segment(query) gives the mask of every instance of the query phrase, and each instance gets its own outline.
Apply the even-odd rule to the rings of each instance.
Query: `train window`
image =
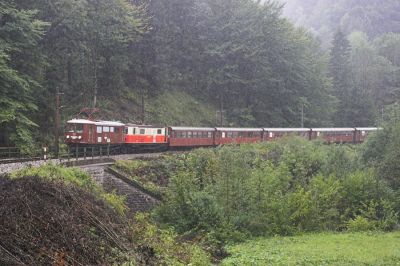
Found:
[[[110,127],[106,126],[103,127],[103,132],[107,133],[110,132]]]
[[[187,132],[182,132],[182,138],[187,138]]]
[[[212,132],[208,132],[208,138],[212,138]]]
[[[79,133],[83,133],[83,124],[76,124],[76,132]]]
[[[124,130],[124,132],[127,136],[128,132],[128,127],[125,127]]]
[[[157,129],[157,134],[160,135],[162,134],[162,129]]]
[[[72,133],[75,132],[75,125],[73,124],[69,124],[68,127],[68,132]]]
[[[178,136],[177,137],[177,132],[172,132],[172,136],[173,138],[177,138]]]
[[[140,129],[140,134],[143,135],[145,134],[145,129]]]
[[[119,132],[119,128],[117,127],[115,128],[113,128],[115,133],[118,134]]]
[[[114,133],[114,127],[110,127],[110,132],[113,133]]]
[[[198,138],[198,132],[193,132],[193,138]]]
[[[102,133],[102,127],[101,126],[97,126],[96,132],[98,133]]]
[[[192,138],[192,132],[190,131],[188,132],[187,133],[187,138]]]

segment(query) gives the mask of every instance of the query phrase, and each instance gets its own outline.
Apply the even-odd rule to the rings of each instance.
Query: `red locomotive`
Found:
[[[65,142],[70,145],[98,145],[112,144],[113,145],[120,145],[125,143],[124,135],[125,124],[119,122],[109,121],[94,121],[82,119],[74,119],[67,122],[67,129],[65,135]]]

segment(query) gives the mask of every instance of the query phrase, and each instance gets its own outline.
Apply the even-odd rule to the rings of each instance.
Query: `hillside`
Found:
[[[395,0],[355,0],[351,1],[343,0],[334,1],[326,0],[278,0],[285,4],[284,15],[289,18],[297,25],[305,27],[318,36],[326,46],[328,46],[334,34],[339,28],[347,34],[357,31],[365,32],[372,39],[389,32],[400,33],[400,2]]]

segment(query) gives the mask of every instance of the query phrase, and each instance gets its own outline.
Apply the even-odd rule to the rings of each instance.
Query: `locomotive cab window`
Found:
[[[110,127],[110,132],[113,133],[114,133],[115,129],[114,127]]]
[[[83,133],[83,124],[76,124],[76,132],[79,133]]]
[[[96,132],[98,133],[102,133],[102,127],[101,126],[97,126]]]
[[[104,127],[103,128],[103,132],[107,133],[110,132],[110,127],[106,126]]]
[[[75,125],[73,124],[69,124],[67,128],[69,130],[67,131],[71,133],[75,132]]]

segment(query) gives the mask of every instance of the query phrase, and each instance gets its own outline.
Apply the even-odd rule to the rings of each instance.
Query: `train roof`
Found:
[[[310,128],[265,128],[262,130],[266,131],[273,132],[306,132],[310,131]]]
[[[215,128],[199,127],[170,127],[171,130],[176,131],[215,131]]]
[[[353,131],[356,129],[354,128],[311,128],[312,131],[317,132],[342,132]]]
[[[131,127],[146,128],[166,128],[163,126],[151,125],[147,125],[133,124],[129,123],[124,125],[127,125],[125,126]]]
[[[84,119],[73,119],[68,121],[67,122],[67,123],[80,124],[89,124],[101,126],[122,126],[126,125],[118,121],[95,121]]]
[[[216,128],[217,131],[225,131],[242,132],[261,132],[264,130],[261,128]]]
[[[375,131],[380,130],[383,128],[371,127],[358,127],[360,128],[356,128],[356,130],[363,131]]]

